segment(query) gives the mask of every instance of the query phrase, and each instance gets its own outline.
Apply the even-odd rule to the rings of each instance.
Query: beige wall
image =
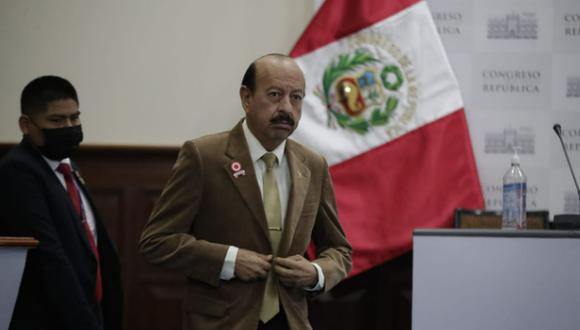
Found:
[[[0,142],[17,142],[21,135],[17,126],[20,92],[27,82],[40,75],[54,74],[66,77],[75,85],[79,93],[86,144],[139,145],[179,145],[186,139],[232,127],[243,115],[237,94],[241,78],[247,66],[254,58],[269,52],[288,53],[314,13],[314,0],[169,0],[165,1],[111,0],[92,1],[88,0],[0,0]]]

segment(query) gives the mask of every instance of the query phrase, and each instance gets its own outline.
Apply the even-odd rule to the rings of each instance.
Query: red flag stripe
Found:
[[[337,198],[339,216],[348,239],[355,248],[353,252],[353,269],[349,275],[353,276],[410,250],[412,245],[412,231],[417,228],[448,227],[452,225],[452,218],[455,208],[481,208],[484,204],[464,113],[462,109],[411,132],[407,135],[331,167],[330,170]]]
[[[421,1],[418,0],[400,0],[396,1],[374,0],[359,1],[355,0],[326,0],[309,24],[291,51],[289,56],[296,57],[304,55],[328,44],[334,41],[349,35],[383,20]]]

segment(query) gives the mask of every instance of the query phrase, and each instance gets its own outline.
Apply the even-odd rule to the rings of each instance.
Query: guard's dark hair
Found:
[[[77,93],[73,85],[66,79],[56,76],[52,76],[42,76],[33,80],[26,85],[22,92],[20,101],[21,109],[21,113],[28,115],[40,113],[47,110],[48,103],[60,100],[73,99],[78,105],[79,103]]]
[[[291,59],[291,57],[283,54],[276,53],[273,53],[262,56],[251,63],[247,69],[243,77],[242,81],[242,85],[246,87],[253,93],[256,87],[256,66],[259,61],[267,57],[275,57],[281,59]]]

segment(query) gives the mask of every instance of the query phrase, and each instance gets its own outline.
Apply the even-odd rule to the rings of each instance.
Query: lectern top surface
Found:
[[[580,238],[580,231],[546,230],[506,230],[474,229],[415,229],[412,236],[456,236],[463,237],[467,236],[484,237],[517,237],[550,238]]]
[[[27,247],[35,247],[37,246],[39,242],[35,239],[31,237],[4,237],[0,236],[0,246]]]

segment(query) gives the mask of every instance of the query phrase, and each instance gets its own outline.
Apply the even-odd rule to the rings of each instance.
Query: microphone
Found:
[[[561,135],[561,125],[557,123],[555,124],[554,124],[553,128],[556,133],[560,139],[561,140],[562,140]]]
[[[554,216],[554,229],[580,229],[580,214],[560,214]],[[580,189],[572,166],[561,134],[561,125],[557,123],[552,127],[560,141],[571,173],[573,178],[578,195],[579,201],[579,208],[580,206]]]

